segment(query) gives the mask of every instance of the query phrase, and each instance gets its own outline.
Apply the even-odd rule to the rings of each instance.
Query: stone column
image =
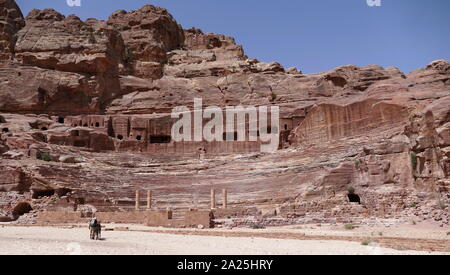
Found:
[[[139,190],[136,191],[135,202],[135,210],[138,211],[140,210],[140,195]]]
[[[227,189],[224,189],[222,190],[223,194],[223,208],[226,209],[228,208],[227,193]]]
[[[211,209],[216,209],[216,196],[215,189],[211,189]]]
[[[147,191],[147,210],[151,210],[152,208],[152,191]]]

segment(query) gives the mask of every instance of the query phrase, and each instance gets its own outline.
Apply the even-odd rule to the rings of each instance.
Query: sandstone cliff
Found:
[[[347,65],[326,72],[307,75],[295,68],[286,69],[276,62],[266,63],[247,57],[242,47],[229,36],[201,32],[197,29],[184,30],[166,10],[149,5],[135,11],[117,11],[106,21],[91,19],[84,21],[73,15],[66,17],[52,9],[34,10],[25,18],[13,0],[0,0],[0,108],[1,152],[0,185],[0,221],[13,219],[26,208],[23,203],[29,204],[35,210],[69,208],[75,204],[85,204],[94,209],[129,209],[135,190],[153,190],[157,198],[155,207],[180,209],[207,206],[210,188],[228,189],[231,204],[240,215],[279,216],[287,223],[353,221],[374,218],[399,218],[403,221],[426,219],[445,224],[449,223],[450,123],[450,62],[439,60],[406,75],[397,69],[371,65],[363,67]],[[192,106],[195,97],[203,99],[205,105],[276,105],[281,107],[283,144],[279,151],[272,154],[248,153],[252,148],[231,145],[193,155],[178,154],[182,148],[196,145],[170,143],[167,139],[167,115],[176,105]],[[151,130],[165,149],[158,151],[145,136]],[[149,119],[154,124],[150,130],[145,124]]]

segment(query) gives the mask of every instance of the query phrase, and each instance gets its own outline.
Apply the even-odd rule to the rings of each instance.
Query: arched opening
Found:
[[[53,189],[47,189],[45,190],[32,190],[32,198],[34,199],[38,199],[44,197],[50,197],[54,195],[55,194],[55,190]]]
[[[136,140],[141,141],[142,140],[142,136],[138,135],[137,137],[136,135]]]
[[[82,126],[84,127],[88,127],[88,124],[86,123]]]
[[[15,206],[12,213],[14,217],[18,217],[28,213],[33,210],[30,204],[26,202],[22,202]]]
[[[117,135],[117,139],[122,140],[123,140],[123,136],[121,135]]]
[[[4,133],[8,133],[9,132],[9,128],[3,128],[2,131]]]
[[[285,130],[287,131],[289,128],[287,124],[285,124],[284,127]]]
[[[356,203],[361,204],[361,200],[359,195],[355,194],[348,194],[348,196],[349,202],[354,203]]]
[[[43,131],[47,131],[49,129],[46,127],[42,127],[41,130]]]
[[[100,127],[100,123],[98,122],[96,122],[95,125],[95,127],[98,127],[96,128]]]
[[[63,124],[65,123],[65,121],[64,117],[58,117],[58,123]]]

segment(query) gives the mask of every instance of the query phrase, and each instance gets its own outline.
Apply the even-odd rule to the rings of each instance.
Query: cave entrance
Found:
[[[122,135],[118,135],[117,138],[117,139],[122,140],[123,140],[123,136]]]
[[[100,123],[98,122],[96,122],[95,125],[96,128],[99,128],[100,127]]]
[[[63,124],[65,123],[65,118],[63,117],[58,117],[58,123]]]
[[[88,147],[85,141],[83,140],[78,140],[74,141],[74,147]]]
[[[348,194],[348,198],[350,203],[356,203],[361,204],[361,200],[359,195],[355,194]]]
[[[47,131],[49,129],[46,127],[42,127],[41,130],[43,131]]]
[[[151,144],[157,144],[170,143],[171,141],[171,136],[150,136],[150,140],[149,138]]]
[[[62,197],[67,195],[68,194],[72,192],[72,190],[67,188],[57,188],[59,189],[55,189],[57,190],[55,191],[58,196],[58,197]]]
[[[50,197],[54,195],[55,194],[55,190],[53,189],[48,189],[46,190],[33,190],[32,198],[34,199],[38,199],[44,197]]]
[[[13,209],[13,213],[12,213],[14,217],[18,217],[28,213],[33,210],[30,204],[26,202],[21,202]]]
[[[137,137],[136,135],[136,140],[141,141],[142,140],[142,136],[138,135]]]
[[[9,128],[3,128],[2,131],[4,133],[8,133],[9,132]]]

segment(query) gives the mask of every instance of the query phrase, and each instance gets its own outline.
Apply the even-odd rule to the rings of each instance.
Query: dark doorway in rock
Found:
[[[354,203],[356,203],[361,204],[361,200],[359,195],[355,194],[348,194],[348,196],[349,202]]]
[[[122,140],[123,140],[123,136],[122,135],[118,135],[117,138],[117,139]]]
[[[74,147],[88,147],[85,141],[83,140],[78,140],[74,141]]]
[[[57,190],[55,191],[58,196],[61,197],[65,196],[70,193],[72,192],[72,190],[67,188],[57,188],[59,189],[55,189]]]
[[[58,123],[63,124],[65,123],[65,121],[64,117],[58,117]]]
[[[142,140],[142,136],[138,135],[137,137],[136,135],[136,140],[141,141]]]
[[[85,198],[80,197],[76,197],[78,198],[75,198],[74,202],[77,204],[82,205],[84,205],[86,202]]]
[[[96,122],[95,125],[96,128],[99,128],[100,127],[100,123],[98,122]]]
[[[171,141],[171,136],[150,136],[150,142],[151,144],[155,144],[170,143]]]
[[[32,198],[34,199],[38,199],[44,197],[50,197],[54,195],[55,194],[55,190],[53,189],[49,189],[45,190],[33,190],[32,194]]]
[[[9,132],[9,128],[3,128],[2,131],[4,133],[8,133]]]
[[[22,202],[15,206],[12,213],[15,218],[16,216],[16,218],[28,213],[33,210],[30,204],[26,202]]]
[[[41,130],[43,131],[47,131],[49,129],[46,127],[42,127]]]
[[[46,104],[48,92],[46,90],[42,88],[38,88],[38,101],[40,106],[41,104],[41,106]]]

